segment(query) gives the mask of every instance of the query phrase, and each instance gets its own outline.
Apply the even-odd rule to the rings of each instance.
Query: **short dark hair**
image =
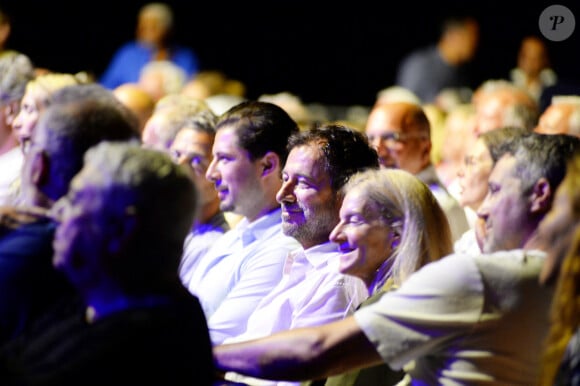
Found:
[[[252,161],[264,156],[267,152],[272,151],[278,155],[282,165],[285,164],[288,155],[287,144],[288,138],[293,134],[300,130],[297,124],[284,109],[275,104],[269,102],[248,100],[240,103],[232,107],[220,116],[216,125],[216,132],[225,127],[234,127],[236,131],[238,139],[238,145],[247,151]]]
[[[516,157],[516,175],[522,182],[522,190],[529,193],[538,179],[543,177],[547,179],[553,191],[555,191],[566,175],[567,163],[574,153],[580,149],[580,138],[565,134],[545,134],[531,133],[519,140],[519,145],[511,153]]]
[[[331,187],[338,192],[347,181],[350,176],[357,172],[372,168],[379,168],[378,156],[376,150],[370,146],[367,137],[363,133],[349,127],[337,124],[327,124],[312,128],[309,130],[296,133],[289,138],[287,147],[289,153],[293,148],[314,143],[318,145],[324,157],[325,163],[325,169],[331,179]]]

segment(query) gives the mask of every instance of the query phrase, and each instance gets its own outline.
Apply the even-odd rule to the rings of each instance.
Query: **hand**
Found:
[[[0,226],[7,229],[16,229],[23,225],[35,222],[42,218],[46,218],[48,211],[44,208],[31,206],[29,207],[3,206],[0,209]]]

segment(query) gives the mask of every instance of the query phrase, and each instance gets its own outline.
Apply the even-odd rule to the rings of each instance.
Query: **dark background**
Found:
[[[478,53],[472,64],[475,85],[488,78],[506,78],[511,68],[515,66],[517,49],[522,38],[530,33],[541,36],[538,26],[539,15],[548,5],[559,4],[567,6],[576,17],[576,30],[570,38],[561,42],[548,42],[553,67],[561,79],[574,83],[580,83],[580,1],[449,1],[408,1],[400,3],[380,1],[346,1],[342,4],[310,1],[228,2],[177,1],[167,1],[176,13],[176,41],[191,47],[198,54],[202,69],[218,69],[246,84],[248,97],[255,98],[262,94],[288,91],[297,94],[307,103],[320,103],[332,105],[371,105],[378,90],[393,84],[398,61],[409,51],[436,41],[440,20],[451,13],[469,13],[480,21],[481,37]],[[8,45],[29,55],[37,66],[63,72],[89,71],[99,77],[114,52],[122,43],[133,39],[138,8],[146,1],[48,1],[14,0],[0,5],[9,12],[13,20],[13,30]]]

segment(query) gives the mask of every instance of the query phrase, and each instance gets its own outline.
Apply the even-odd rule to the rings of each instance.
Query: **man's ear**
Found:
[[[270,174],[275,173],[279,176],[280,162],[279,156],[273,152],[267,152],[262,158],[260,162],[260,166],[262,167],[262,176],[266,176]]]
[[[549,182],[546,178],[540,178],[534,185],[530,199],[531,203],[530,209],[532,213],[544,213],[548,212],[551,206],[553,195],[552,189]]]

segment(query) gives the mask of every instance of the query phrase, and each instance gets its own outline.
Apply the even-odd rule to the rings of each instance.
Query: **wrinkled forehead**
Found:
[[[374,134],[384,132],[397,132],[406,133],[415,132],[420,130],[418,123],[413,118],[413,113],[412,108],[405,104],[399,104],[395,103],[389,105],[376,107],[371,113],[367,121],[366,132],[368,134]]]

